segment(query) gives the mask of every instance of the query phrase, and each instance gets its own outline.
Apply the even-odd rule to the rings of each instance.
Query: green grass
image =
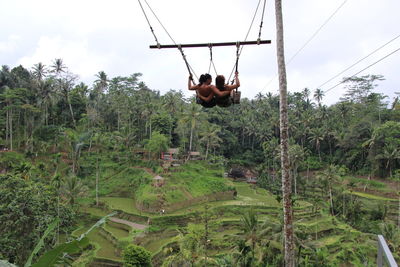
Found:
[[[264,189],[259,188],[253,189],[253,186],[249,184],[236,182],[234,185],[237,191],[238,195],[238,201],[242,202],[241,203],[241,204],[250,205],[262,205],[270,207],[278,207],[282,206],[280,204],[271,193]]]
[[[223,178],[223,169],[217,168],[208,164],[205,162],[198,161],[200,162],[192,162],[182,165],[179,170],[171,175],[171,181],[175,181],[179,184],[182,184],[190,194],[194,197],[196,197],[213,193],[227,191],[231,189],[227,184],[227,180]]]
[[[92,215],[96,217],[103,217],[107,215],[108,214],[107,211],[105,211],[99,208],[93,207],[84,206],[80,206],[79,211],[83,213],[87,213]]]
[[[100,169],[99,186],[99,196],[120,195],[129,195],[133,196],[137,184],[141,184],[145,181],[150,182],[152,176],[145,171],[140,169],[131,168],[128,164],[124,165],[119,165],[112,162],[103,162]],[[95,188],[95,183],[96,177],[95,173],[91,173],[86,180],[89,188]],[[90,190],[90,196],[93,197],[95,196],[95,190]],[[108,168],[107,165],[111,165]]]
[[[98,230],[94,230],[88,234],[88,237],[91,242],[95,244],[97,248],[95,256],[96,255],[97,257],[104,258],[114,260],[118,260],[121,258],[115,254],[115,247],[107,240],[101,236],[98,232]]]
[[[101,196],[100,201],[106,204],[110,209],[114,209],[121,210],[127,213],[135,214],[139,214],[141,212],[136,208],[135,204],[135,200],[131,198],[113,197],[102,197]]]
[[[355,191],[351,192],[351,194],[359,196],[365,198],[375,200],[392,201],[398,201],[395,199],[387,198],[379,196],[366,193],[360,192],[353,192]]]
[[[136,192],[135,195],[135,199],[144,206],[153,206],[158,204],[161,198],[165,201],[164,205],[178,203],[195,198],[219,192],[224,192],[233,189],[229,180],[222,177],[223,169],[212,166],[207,163],[202,161],[190,162],[179,167],[176,172],[171,173],[165,177],[167,183],[162,187],[158,188],[154,187],[150,184],[142,184]]]
[[[104,229],[111,233],[114,236],[118,239],[121,239],[129,236],[129,232],[123,229],[122,229],[115,227],[112,226],[106,223],[103,227],[104,227]]]
[[[384,189],[388,186],[383,182],[376,181],[374,180],[370,180],[354,177],[347,177],[345,178],[354,183],[358,183],[363,185],[368,184],[371,188],[376,189]]]
[[[153,240],[145,245],[144,247],[152,253],[153,253],[153,255],[157,252],[164,246],[172,242],[176,239],[175,235],[174,237],[160,238]]]

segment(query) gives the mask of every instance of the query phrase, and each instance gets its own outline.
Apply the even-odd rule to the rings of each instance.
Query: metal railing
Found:
[[[378,246],[377,265],[379,267],[383,267],[384,265],[384,263],[386,263],[391,267],[398,267],[398,266],[383,236],[382,235],[378,235]],[[384,260],[385,258],[385,262]]]

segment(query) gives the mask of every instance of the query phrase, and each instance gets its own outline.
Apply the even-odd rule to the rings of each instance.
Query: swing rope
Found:
[[[154,31],[149,20],[140,0],[138,0],[140,6],[142,11],[149,26],[152,34],[153,34],[154,37],[158,48],[160,48],[160,44]]]
[[[194,82],[192,74],[198,79],[198,77],[191,66],[188,62],[186,56],[183,51],[182,46],[177,44],[168,31],[149,4],[146,0],[144,0],[147,6],[150,10],[158,22],[164,30],[174,44],[177,45],[180,52],[184,61],[190,76],[191,80]],[[237,49],[236,50],[236,60],[231,72],[227,81],[231,80],[234,71],[238,73],[238,67],[239,59],[243,49],[243,46],[240,46],[240,42],[237,42],[236,45]],[[157,44],[157,47],[160,48],[160,45],[153,29],[145,11],[140,0],[138,0],[139,4],[148,24]],[[259,0],[249,28],[245,37],[244,41],[247,41],[247,39],[253,26],[256,17],[262,0]],[[266,0],[264,0],[261,20],[259,28],[259,32],[257,42],[257,44],[260,44],[261,38],[261,34],[263,23],[264,16],[265,12]],[[209,73],[212,65],[216,75],[218,75],[213,59],[212,50],[212,46],[213,45],[209,44],[210,54],[210,61],[208,71]],[[234,79],[232,79],[232,84],[234,83]]]
[[[238,41],[236,44],[237,49],[236,52],[236,57],[235,70],[236,74],[238,71],[238,67],[240,52],[239,54],[240,48],[240,44]],[[236,79],[232,79],[231,82],[232,86],[234,84],[235,80]],[[236,92],[238,89],[239,88],[236,88]]]
[[[191,67],[186,58],[186,55],[185,55],[183,50],[181,46],[182,45],[178,45],[178,49],[180,52],[187,68],[189,75],[189,76],[193,83],[195,83],[195,81],[194,81],[192,73],[195,75],[196,79],[198,79],[198,78],[192,67]]]
[[[247,41],[249,35],[252,28],[257,14],[261,3],[261,0],[259,0],[254,14],[248,30],[246,35],[244,41]],[[259,36],[259,40],[261,37],[261,32],[265,10],[266,0],[264,0],[263,10],[262,17],[260,25]],[[237,71],[237,64],[235,63],[229,76],[228,81],[231,80],[232,75],[235,70]],[[240,49],[240,50],[237,57],[237,62],[238,60],[238,56],[239,58],[241,54],[243,49],[243,45]],[[258,42],[260,41],[258,40],[257,40]]]
[[[217,77],[218,74],[213,60],[212,46],[211,42],[209,45],[210,57],[210,61],[208,70],[208,74],[209,72],[210,74],[211,66],[213,66],[214,71]]]
[[[182,56],[184,61],[187,68],[192,81],[194,82],[192,74],[192,72],[198,81],[198,77],[191,66],[188,62],[184,53],[183,50],[180,45],[178,45],[178,49],[180,52]],[[168,31],[156,14],[151,7],[147,1],[148,0],[144,0],[147,6],[150,10],[156,19],[169,37],[174,44],[177,45],[177,44]],[[143,7],[140,0],[138,0],[139,3],[143,13],[147,21],[155,39],[157,43],[157,47],[160,48],[160,45],[154,32],[149,20]]]
[[[257,40],[258,44],[260,43],[261,39],[261,35],[263,23],[264,16],[265,12],[266,0],[264,0],[263,7],[262,15],[260,24],[259,29],[258,39]]]

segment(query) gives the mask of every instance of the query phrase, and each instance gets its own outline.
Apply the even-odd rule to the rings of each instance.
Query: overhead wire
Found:
[[[341,5],[337,8],[335,10],[324,22],[311,36],[297,51],[286,63],[286,66],[288,66],[300,53],[318,34],[329,22],[338,12],[346,3],[349,0],[344,0]],[[261,91],[262,92],[277,78],[278,74],[276,74],[264,87]]]
[[[380,62],[392,55],[399,51],[400,51],[400,48],[399,48],[395,50],[383,57],[371,64],[359,71],[351,76],[349,77],[351,78],[356,76],[362,72],[366,70]],[[331,87],[324,92],[326,93],[330,91],[346,81],[347,80],[344,80],[334,86]]]
[[[348,70],[362,62],[362,61],[366,59],[391,43],[400,37],[400,35],[398,35],[392,39],[379,47],[371,52],[369,54],[362,58],[357,61],[345,69],[334,76],[323,83],[321,85],[317,86],[317,88],[321,88],[322,87],[331,81],[347,71]]]

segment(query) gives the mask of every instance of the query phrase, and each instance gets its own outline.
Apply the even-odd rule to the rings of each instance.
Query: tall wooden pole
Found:
[[[291,197],[292,191],[291,184],[289,158],[288,152],[289,148],[288,141],[288,117],[287,94],[287,89],[286,72],[284,50],[283,25],[282,10],[282,5],[281,0],[275,0],[276,25],[277,51],[277,58],[279,78],[280,98],[280,132],[281,158],[282,180],[283,205],[284,219],[284,255],[285,267],[295,267],[295,251],[294,240],[293,217],[293,213]]]

